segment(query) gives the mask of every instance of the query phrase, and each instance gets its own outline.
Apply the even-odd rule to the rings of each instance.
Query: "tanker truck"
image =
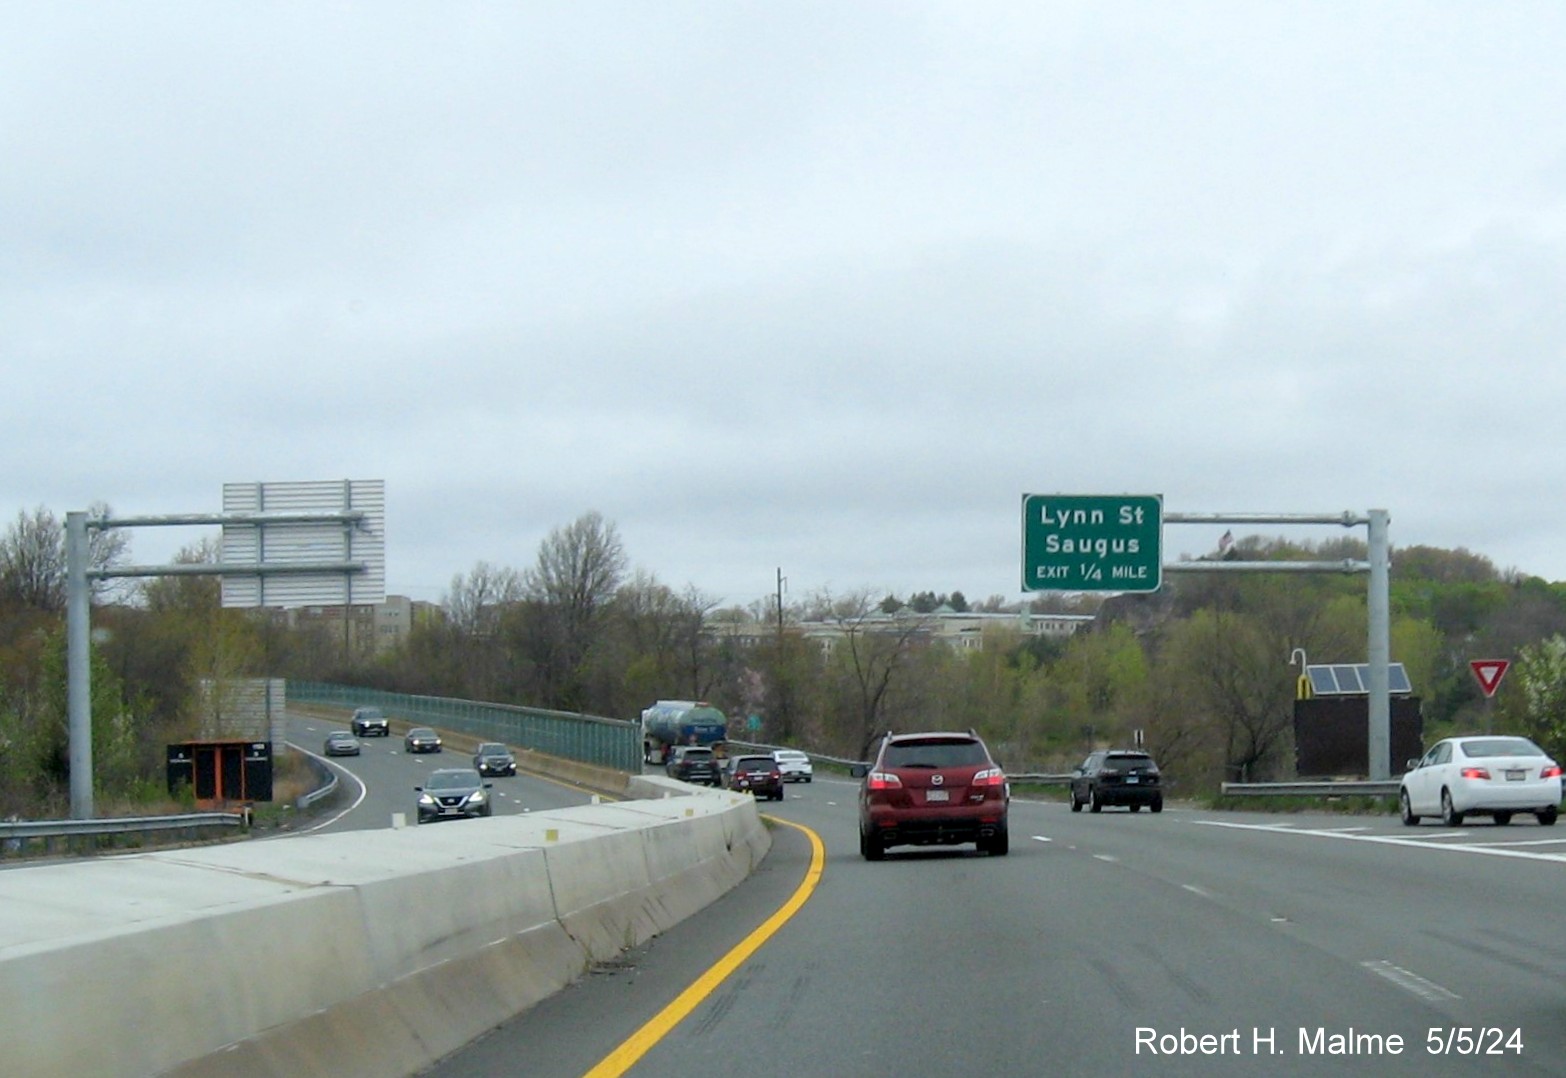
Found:
[[[664,764],[675,745],[696,745],[709,746],[717,750],[726,739],[726,719],[722,711],[703,702],[662,700],[641,712],[645,763]]]

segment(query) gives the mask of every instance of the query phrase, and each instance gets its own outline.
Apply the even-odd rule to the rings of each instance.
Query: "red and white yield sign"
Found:
[[[1508,660],[1496,659],[1472,660],[1470,666],[1486,698],[1493,697],[1510,664]]]

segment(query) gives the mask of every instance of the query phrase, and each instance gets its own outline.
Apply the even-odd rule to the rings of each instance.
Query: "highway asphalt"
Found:
[[[865,863],[857,849],[855,783],[824,774],[762,810],[774,819],[774,849],[751,879],[707,909],[426,1071],[437,1078],[497,1075],[681,1078],[694,1072],[763,1075],[1026,1075],[1089,1070],[1107,1074],[1566,1074],[1565,937],[1555,928],[1566,880],[1566,828],[1535,824],[1403,827],[1394,816],[1206,812],[1173,804],[1162,813],[1072,813],[1060,802],[1013,801],[1011,855],[992,859],[965,847],[894,850],[883,863]],[[363,781],[367,792],[307,826],[347,829],[388,826],[394,812],[413,820],[413,787],[429,768],[467,761],[465,752],[409,757],[394,738],[366,741],[363,756],[337,761]],[[496,812],[536,811],[587,802],[592,795],[549,779],[495,778]],[[690,1011],[632,1054],[623,1046],[681,997]],[[308,720],[292,736],[309,748],[334,724]],[[737,964],[731,956],[771,920],[773,931]],[[799,899],[813,865],[812,834],[821,840],[820,879]]]
[[[807,833],[778,822],[773,851],[750,881],[700,914],[429,1070],[441,1078],[509,1073],[546,1076],[627,1073],[643,1078],[713,1073],[766,1075],[1123,1074],[1566,1074],[1566,1036],[1559,971],[1566,967],[1566,939],[1554,928],[1566,875],[1566,829],[1535,825],[1405,828],[1393,817],[1213,813],[1172,806],[1163,813],[1072,813],[1060,802],[1013,802],[1011,856],[991,859],[966,848],[897,850],[879,865],[857,854],[854,783],[823,776],[765,811],[821,835],[826,853],[819,884],[796,913],[627,1070],[601,1065],[638,1029],[717,964],[796,894],[811,865]]]

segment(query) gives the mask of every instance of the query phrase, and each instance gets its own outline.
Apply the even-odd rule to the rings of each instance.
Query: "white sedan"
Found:
[[[1504,735],[1450,737],[1437,743],[1421,759],[1411,762],[1400,783],[1399,799],[1402,822],[1412,827],[1424,816],[1438,816],[1446,826],[1458,826],[1468,814],[1491,816],[1497,825],[1506,825],[1516,812],[1532,812],[1542,826],[1555,824],[1562,796],[1562,768],[1527,737]]]
[[[808,754],[797,750],[778,750],[773,753],[774,759],[785,782],[811,782],[813,777],[813,766]]]

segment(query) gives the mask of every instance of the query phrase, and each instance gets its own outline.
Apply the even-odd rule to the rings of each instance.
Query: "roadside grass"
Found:
[[[1366,795],[1312,796],[1287,795],[1273,796],[1226,796],[1220,794],[1197,800],[1201,806],[1216,811],[1234,811],[1267,812],[1281,814],[1312,812],[1359,816],[1393,814],[1396,810],[1396,797],[1391,795],[1379,796]]]

